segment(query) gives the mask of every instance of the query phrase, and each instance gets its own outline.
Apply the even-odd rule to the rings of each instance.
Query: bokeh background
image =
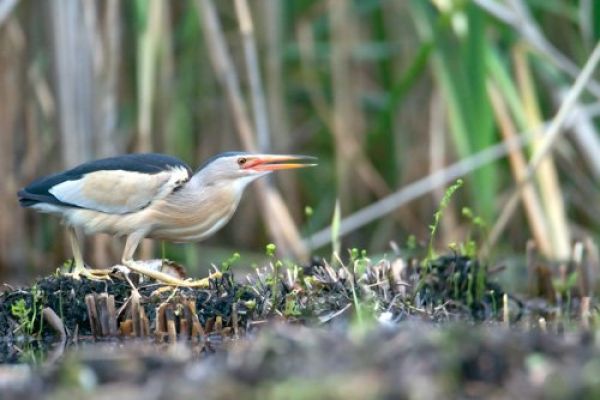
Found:
[[[194,168],[206,158],[221,151],[252,149],[273,152],[317,155],[319,168],[283,173],[249,191],[232,222],[213,238],[198,245],[144,244],[143,255],[168,257],[185,263],[192,273],[240,252],[247,265],[261,258],[266,243],[275,242],[283,256],[300,259],[311,253],[330,255],[329,227],[339,203],[343,247],[360,247],[379,254],[389,251],[391,240],[401,248],[412,234],[419,241],[428,241],[430,224],[447,185],[456,178],[446,168],[461,160],[465,184],[445,211],[436,240],[440,248],[465,239],[474,225],[461,211],[466,206],[491,229],[544,136],[543,127],[554,115],[600,37],[600,3],[593,0],[231,0],[52,0],[1,0],[0,15],[0,278],[15,282],[55,270],[71,254],[58,220],[19,208],[15,191],[35,178],[95,158],[130,152],[163,152],[180,157]],[[524,254],[526,240],[533,238],[544,256],[558,260],[568,258],[573,239],[597,239],[600,222],[600,137],[598,133],[600,74],[596,73],[566,120],[564,134],[539,169],[494,248],[495,255]],[[94,266],[108,266],[119,260],[121,241],[100,236],[86,240],[86,261]],[[506,158],[503,143],[511,140],[523,143]],[[371,213],[359,214],[358,224],[350,225],[346,219],[366,207]],[[477,168],[474,156],[483,157],[484,167]],[[494,146],[500,156],[485,152]]]

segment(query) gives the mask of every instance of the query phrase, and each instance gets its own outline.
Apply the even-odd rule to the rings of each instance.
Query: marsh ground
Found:
[[[540,264],[533,278],[538,296],[521,296],[505,292],[488,266],[466,256],[451,254],[424,263],[408,256],[375,262],[354,251],[346,265],[321,261],[302,267],[284,267],[277,262],[237,280],[229,270],[214,275],[207,287],[173,289],[129,275],[130,281],[115,273],[112,282],[77,281],[58,275],[41,278],[33,287],[3,292],[0,298],[0,314],[3,339],[1,350],[0,382],[5,398],[74,398],[101,399],[114,397],[138,399],[192,398],[202,392],[202,398],[279,399],[329,398],[333,399],[398,398],[592,398],[600,394],[600,343],[595,330],[596,304],[579,295],[580,287],[574,279],[564,284],[568,302],[544,300],[544,267]],[[56,325],[43,319],[43,308],[52,308],[64,326],[66,337],[62,342]],[[118,330],[110,332],[111,323]]]

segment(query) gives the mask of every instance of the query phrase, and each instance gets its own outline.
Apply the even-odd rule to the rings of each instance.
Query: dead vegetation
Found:
[[[365,324],[378,320],[396,323],[407,320],[501,322],[505,324],[538,325],[541,318],[547,323],[565,323],[574,319],[589,327],[596,315],[596,304],[591,296],[597,269],[596,248],[589,240],[585,245],[579,243],[574,247],[580,258],[571,263],[556,267],[544,262],[530,245],[528,263],[530,296],[524,300],[507,292],[494,280],[494,276],[501,268],[490,270],[486,264],[465,255],[453,253],[430,260],[407,255],[373,261],[357,250],[350,252],[348,261],[344,262],[336,256],[332,261],[318,260],[307,266],[285,265],[276,258],[267,266],[237,280],[229,269],[212,273],[206,288],[171,287],[140,279],[134,274],[113,273],[111,281],[74,280],[58,273],[41,279],[29,288],[9,290],[0,295],[0,335],[6,343],[17,343],[35,339],[62,337],[75,341],[81,338],[154,337],[157,342],[191,341],[202,344],[207,335],[216,334],[225,337],[242,337],[254,327],[273,319],[309,325],[319,325],[338,319]]]
[[[243,336],[252,326],[274,318],[284,319],[294,323],[325,323],[346,313],[346,318],[374,319],[384,314],[395,322],[416,317],[439,321],[461,319],[492,320],[498,317],[503,294],[502,289],[488,279],[486,268],[476,260],[457,255],[448,255],[435,260],[425,267],[414,258],[386,260],[373,263],[364,256],[354,256],[348,266],[339,262],[334,267],[324,260],[304,267],[283,268],[279,260],[247,276],[244,283],[237,281],[231,272],[215,273],[208,286],[202,289],[165,286],[150,282],[133,282],[119,274],[114,275],[111,281],[74,280],[67,276],[57,274],[40,279],[31,288],[8,291],[0,295],[0,316],[6,323],[0,326],[0,335],[13,341],[26,336],[41,338],[57,335],[57,326],[63,325],[66,337],[155,337],[158,342],[191,339],[200,343],[204,336],[214,331],[225,336]],[[44,309],[50,310],[62,324],[49,324]]]

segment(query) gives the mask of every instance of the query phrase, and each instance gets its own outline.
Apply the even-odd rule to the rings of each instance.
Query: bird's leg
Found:
[[[79,245],[76,232],[74,227],[68,226],[67,230],[70,242],[74,259],[74,263],[73,276],[78,278],[80,274],[84,273],[86,269],[85,266],[80,246]]]
[[[94,272],[85,267],[85,265],[82,254],[77,237],[76,231],[74,227],[69,226],[67,230],[71,246],[74,259],[74,267],[72,273],[68,274],[74,279],[78,280],[83,276],[87,278],[92,280],[105,279],[110,279],[107,270]]]
[[[133,260],[134,254],[140,242],[144,238],[144,234],[140,233],[133,233],[127,238],[122,259],[122,263],[131,270],[154,279],[160,282],[168,285],[190,287],[208,287],[210,278],[219,277],[213,274],[208,278],[206,278],[194,281],[183,280],[162,272],[150,269]]]

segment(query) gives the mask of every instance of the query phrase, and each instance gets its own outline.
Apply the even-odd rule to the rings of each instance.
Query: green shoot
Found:
[[[430,232],[430,238],[428,248],[428,253],[426,258],[424,261],[424,265],[437,257],[433,248],[434,239],[440,223],[443,213],[449,204],[453,196],[458,189],[463,186],[463,179],[458,179],[455,184],[451,185],[446,191],[441,201],[437,211],[434,214],[434,218],[433,223],[429,226]]]
[[[232,265],[236,262],[240,260],[241,258],[240,254],[238,252],[234,252],[231,257],[221,263],[222,270],[225,272],[229,271]]]
[[[312,217],[312,216],[314,212],[313,208],[309,206],[305,206],[304,212],[306,217],[308,218]]]
[[[270,244],[267,244],[265,249],[265,253],[268,257],[273,258],[275,255],[276,249],[276,245],[272,243],[268,243]]]
[[[356,276],[360,276],[365,273],[366,269],[370,262],[369,258],[367,256],[367,250],[360,250],[356,248],[352,248],[350,251],[350,255],[351,261],[354,267],[354,272]]]
[[[482,217],[474,215],[473,211],[467,207],[463,207],[461,211],[462,216],[468,220],[471,226],[468,233],[464,244],[462,244],[460,250],[463,255],[473,258],[475,258],[477,254],[477,243],[473,237],[473,231],[477,229],[480,233],[479,238],[487,236],[487,225]]]
[[[271,281],[271,290],[273,306],[275,306],[277,299],[278,276],[280,271],[283,265],[282,261],[275,258],[276,245],[272,243],[268,243],[266,247],[266,255],[272,259],[273,271],[273,275]]]
[[[406,248],[411,251],[414,251],[417,247],[417,241],[415,235],[411,234],[412,235],[409,235],[406,241]]]
[[[313,229],[312,218],[314,212],[313,208],[309,206],[305,206],[304,211],[305,216],[307,220],[308,229],[309,247],[313,248],[312,243],[312,234],[314,233]]]
[[[294,293],[290,293],[286,296],[285,300],[285,304],[283,312],[286,317],[293,317],[302,315],[300,308],[300,307],[297,301],[296,296]]]
[[[32,336],[33,334],[36,313],[33,309],[28,307],[24,299],[20,299],[11,305],[11,312],[13,316],[17,319],[19,325],[18,329],[22,330],[27,336]]]

